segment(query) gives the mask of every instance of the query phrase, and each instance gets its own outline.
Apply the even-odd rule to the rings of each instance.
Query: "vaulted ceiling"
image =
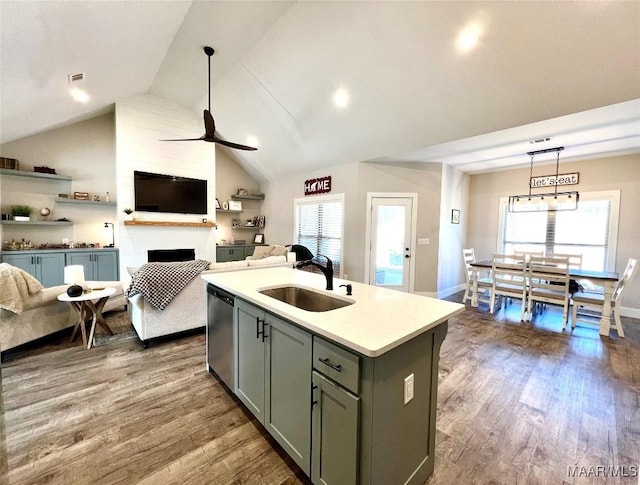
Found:
[[[360,161],[449,163],[471,173],[528,164],[527,151],[564,145],[563,159],[577,159],[640,152],[640,2],[352,2],[208,1],[46,2],[1,0],[0,5],[0,141],[4,143],[108,112],[118,100],[146,93],[169,99],[192,111],[199,120],[207,102],[207,61],[201,47],[209,44],[217,50],[212,59],[212,109],[220,136],[238,143],[258,143],[258,152],[232,152],[239,162],[263,180],[289,173]],[[91,97],[85,105],[72,101],[67,75],[82,72],[87,76],[82,86]],[[458,35],[467,28],[476,31],[478,44],[464,53],[457,45]],[[337,107],[332,99],[339,88],[350,99],[346,107]],[[552,138],[533,146],[529,140]]]

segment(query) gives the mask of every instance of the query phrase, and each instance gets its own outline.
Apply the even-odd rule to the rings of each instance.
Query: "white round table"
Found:
[[[96,324],[102,326],[108,334],[113,335],[112,331],[102,316],[102,310],[108,299],[116,292],[116,288],[104,288],[102,289],[94,289],[76,297],[69,296],[66,292],[58,295],[57,300],[71,303],[78,313],[78,321],[74,329],[71,338],[72,342],[75,338],[80,328],[84,347],[85,345],[89,350],[93,343]],[[91,319],[91,325],[88,338],[87,339],[85,324]]]

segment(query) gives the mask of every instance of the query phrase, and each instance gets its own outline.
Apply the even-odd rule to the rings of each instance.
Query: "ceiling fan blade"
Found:
[[[205,138],[204,137],[201,137],[197,138],[179,139],[164,139],[158,141],[201,141]]]
[[[213,141],[220,144],[231,148],[249,151],[253,151],[257,150],[257,148],[239,144],[232,142],[222,140],[216,137],[211,141]]]
[[[257,150],[257,148],[239,144],[219,139],[215,134],[215,122],[210,110],[211,108],[211,56],[215,53],[214,49],[208,46],[204,46],[204,51],[208,58],[208,94],[209,98],[208,109],[204,110],[203,114],[205,129],[205,134],[199,138],[179,139],[170,139],[158,140],[161,141],[202,141],[216,143],[226,146],[230,148],[251,151]]]
[[[205,139],[207,137],[214,137],[215,131],[215,122],[212,115],[209,110],[205,109],[204,112],[205,135]]]

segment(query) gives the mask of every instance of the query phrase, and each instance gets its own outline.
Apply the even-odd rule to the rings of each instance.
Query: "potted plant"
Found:
[[[124,212],[126,216],[125,219],[128,220],[133,220],[133,216],[132,215],[134,211],[134,210],[130,208],[126,208],[124,209],[123,210],[123,214]]]
[[[25,222],[30,220],[30,216],[31,208],[26,205],[12,205],[11,208],[12,216],[15,221],[21,221]]]

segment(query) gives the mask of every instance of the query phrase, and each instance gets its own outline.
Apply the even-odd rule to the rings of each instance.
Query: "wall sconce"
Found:
[[[529,190],[527,194],[509,196],[508,207],[508,212],[527,212],[576,210],[578,205],[579,195],[578,191],[558,192],[559,163],[560,151],[564,150],[564,146],[536,151],[526,153],[531,157]],[[532,194],[531,189],[531,181],[533,178],[533,163],[535,154],[557,152],[554,193]]]
[[[115,233],[114,224],[109,222],[105,222],[104,225],[105,228],[109,228],[110,225],[111,227],[112,241],[113,242],[109,245],[105,247],[115,247]]]

